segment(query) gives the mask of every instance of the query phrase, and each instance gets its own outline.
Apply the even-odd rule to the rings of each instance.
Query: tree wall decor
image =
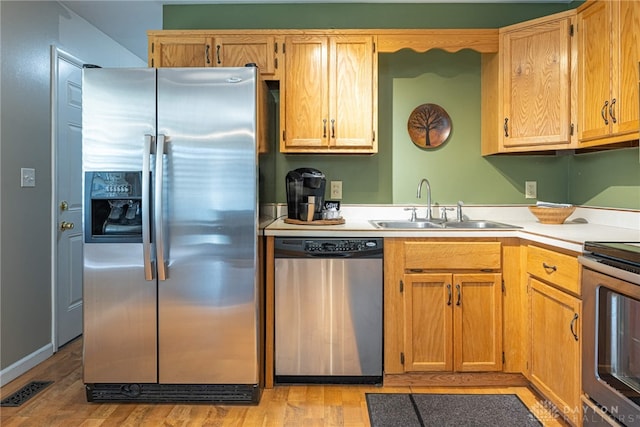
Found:
[[[436,104],[426,103],[415,108],[410,115],[408,121],[408,132],[411,139],[414,144],[421,148],[434,148],[439,146],[447,140],[450,134],[451,128],[451,119],[447,112],[440,106]]]

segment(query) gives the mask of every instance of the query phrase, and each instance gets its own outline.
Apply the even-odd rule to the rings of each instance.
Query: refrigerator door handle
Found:
[[[156,253],[157,263],[157,271],[158,279],[164,281],[167,277],[165,260],[164,241],[163,210],[163,181],[164,169],[163,171],[166,135],[158,134],[156,152],[156,160],[154,202],[154,213]]]
[[[154,276],[153,272],[154,268],[151,258],[150,214],[151,209],[149,204],[150,198],[151,155],[153,155],[155,139],[152,135],[146,134],[144,140],[144,149],[142,171],[142,195],[143,199],[142,220],[142,239],[143,247],[144,269],[145,280],[149,281],[154,280]]]

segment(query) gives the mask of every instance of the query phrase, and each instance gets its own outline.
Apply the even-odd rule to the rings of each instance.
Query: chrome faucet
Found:
[[[458,201],[457,204],[457,220],[458,222],[462,222],[464,218],[463,219],[462,206],[465,204],[461,201]]]
[[[431,211],[432,209],[431,194],[431,189],[429,181],[425,178],[422,178],[417,188],[417,198],[420,199],[421,197],[422,184],[426,182],[427,192],[427,208],[426,217],[427,221],[432,219],[432,215]]]

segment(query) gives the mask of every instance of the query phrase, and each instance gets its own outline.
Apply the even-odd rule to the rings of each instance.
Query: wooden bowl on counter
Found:
[[[541,224],[563,224],[566,219],[574,212],[576,208],[575,206],[565,207],[551,207],[529,206],[529,210],[534,214]]]

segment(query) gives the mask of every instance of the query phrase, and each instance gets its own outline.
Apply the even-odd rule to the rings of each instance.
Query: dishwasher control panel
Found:
[[[317,256],[330,256],[334,255],[340,257],[348,256],[357,257],[381,257],[383,249],[383,238],[377,238],[365,239],[359,238],[348,239],[342,238],[323,238],[319,239],[309,238],[275,238],[275,257],[294,257]]]

